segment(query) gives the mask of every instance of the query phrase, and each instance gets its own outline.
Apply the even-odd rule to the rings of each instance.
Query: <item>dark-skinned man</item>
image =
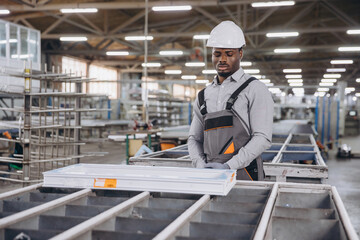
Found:
[[[212,83],[199,93],[194,105],[194,115],[189,134],[188,145],[191,159],[194,167],[201,168],[232,169],[237,169],[237,180],[264,180],[263,165],[260,154],[271,145],[273,114],[273,101],[270,93],[265,85],[255,78],[245,73],[239,65],[244,53],[245,39],[241,28],[231,21],[223,21],[213,29],[207,42],[207,47],[212,47],[212,62],[217,72]]]

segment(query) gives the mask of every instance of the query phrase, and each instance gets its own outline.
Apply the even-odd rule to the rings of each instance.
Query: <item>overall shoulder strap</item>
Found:
[[[203,89],[200,91],[199,90],[198,96],[198,100],[201,114],[204,115],[207,113],[205,98],[204,93],[205,95],[205,88]]]
[[[240,92],[246,88],[253,80],[258,80],[254,77],[249,78],[246,82],[245,82],[234,92],[233,93],[228,100],[226,104],[226,109],[229,110],[230,110],[237,99],[239,94],[240,94]]]

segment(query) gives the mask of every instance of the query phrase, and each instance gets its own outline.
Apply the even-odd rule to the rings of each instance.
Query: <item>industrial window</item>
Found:
[[[76,74],[73,76],[79,76],[86,77],[87,69],[87,64],[85,61],[77,60],[79,59],[63,56],[62,59],[62,72],[65,73],[72,73]],[[64,92],[75,92],[75,84],[73,83],[62,83],[62,88]],[[83,84],[83,92],[85,92],[84,86]]]
[[[114,99],[118,98],[118,85],[116,81],[117,81],[117,70],[111,68],[99,66],[97,65],[91,64],[89,68],[89,78],[97,78],[95,79],[103,81],[101,82],[90,82],[89,85],[89,89],[88,93],[104,94],[108,95],[110,99]]]

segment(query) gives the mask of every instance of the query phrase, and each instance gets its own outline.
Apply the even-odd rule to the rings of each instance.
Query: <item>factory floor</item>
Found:
[[[343,202],[348,213],[353,226],[360,237],[360,162],[360,158],[346,159],[340,159],[336,158],[337,149],[333,149],[329,151],[329,156],[326,162],[329,168],[329,175],[328,184],[335,186],[340,195]],[[88,144],[82,147],[82,152],[107,152],[109,153],[102,157],[88,157],[81,159],[81,163],[93,163],[116,164],[125,164],[125,145],[118,142],[106,142],[101,144],[95,143]],[[360,135],[356,136],[346,137],[342,138],[341,143],[345,143],[351,146],[354,152],[360,152]],[[0,181],[0,193],[12,190],[21,187],[21,185]]]

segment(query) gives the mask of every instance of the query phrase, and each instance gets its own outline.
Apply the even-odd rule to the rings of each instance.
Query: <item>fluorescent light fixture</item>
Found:
[[[98,12],[98,9],[96,8],[69,8],[65,9],[61,9],[59,10],[63,13],[94,13]]]
[[[129,52],[127,51],[108,51],[107,50],[106,55],[111,56],[125,56],[129,55]]]
[[[270,83],[272,81],[269,79],[260,79],[259,81],[263,82],[264,83]]]
[[[180,5],[178,6],[156,6],[152,7],[152,10],[155,11],[179,11],[190,10],[193,8],[189,5]]]
[[[205,63],[203,62],[187,62],[186,61],[185,66],[190,67],[204,67],[205,65]]]
[[[358,83],[360,83],[360,78],[357,78],[356,81]]]
[[[287,74],[289,75],[285,75],[285,78],[299,79],[303,77],[302,76],[301,74]]]
[[[338,51],[360,51],[360,46],[357,46],[353,47],[340,47],[339,46]]]
[[[328,82],[333,83],[337,82],[337,79],[333,78],[325,78],[321,79],[321,82],[327,83],[325,82],[330,83]]]
[[[295,1],[271,1],[267,2],[256,2],[251,4],[253,8],[254,7],[268,7],[285,6],[291,6],[295,4]]]
[[[266,36],[270,38],[273,37],[284,37],[282,38],[289,37],[295,37],[299,35],[299,33],[297,32],[274,32],[270,33],[267,33]]]
[[[260,72],[260,70],[258,69],[244,69],[244,72],[248,74],[256,74]]]
[[[149,67],[160,67],[161,65],[161,63],[155,62],[150,62],[146,63],[142,63],[142,67],[146,67],[144,66]]]
[[[320,92],[325,92],[329,91],[329,88],[318,88],[317,91]]]
[[[315,91],[314,96],[317,96],[322,97],[326,95],[326,92],[316,92]]]
[[[60,41],[87,41],[87,37],[60,37]]]
[[[344,68],[329,68],[325,71],[330,72],[346,72],[346,69]]]
[[[9,42],[10,43],[17,43],[18,42],[17,39],[9,39],[8,43]],[[0,40],[0,44],[6,44],[6,42],[7,44],[7,40]]]
[[[265,75],[251,75],[254,77],[258,79],[262,79],[266,77]]]
[[[340,78],[341,76],[341,74],[325,74],[324,73],[323,78]]]
[[[182,71],[180,70],[165,70],[165,74],[177,74],[178,75],[182,73]]]
[[[332,86],[335,84],[332,82],[321,82],[320,81],[319,86]]]
[[[295,94],[296,92],[299,93],[303,93],[304,92],[304,88],[294,88],[292,89]]]
[[[277,53],[299,53],[301,51],[300,48],[284,48],[282,49],[274,49],[274,52]]]
[[[206,39],[204,40],[209,39],[210,35],[209,34],[205,34],[203,35],[195,35],[194,34],[193,39],[199,39],[197,40],[202,39]]]
[[[15,58],[26,59],[33,56],[32,54],[28,55],[30,54],[24,54],[16,55],[18,54],[15,54],[11,55],[11,58]]]
[[[206,80],[196,80],[195,83],[201,84],[205,84],[209,83],[209,80],[205,79]]]
[[[352,30],[347,30],[347,34],[351,35],[352,34],[360,34],[360,29],[354,29]]]
[[[346,89],[345,87],[345,92],[350,92],[355,91],[355,88],[353,87],[347,87]]]
[[[360,97],[360,93],[355,93],[356,98],[357,97]]]
[[[303,83],[303,79],[288,79],[288,81],[287,79],[288,83]]]
[[[127,36],[126,35],[125,40],[130,41],[136,41],[153,40],[153,36]]]
[[[252,66],[252,62],[245,61],[241,61],[243,62],[240,62],[240,66]]]
[[[175,55],[183,55],[183,51],[176,50],[178,51],[160,51],[159,54],[162,55],[166,56]]]
[[[302,69],[283,69],[283,72],[286,73],[301,73],[302,71]]]
[[[303,86],[303,83],[289,83],[289,86],[294,86],[292,87],[297,86]]]
[[[5,9],[0,9],[0,14],[3,15],[8,14],[11,12],[9,10]]]
[[[331,60],[330,63],[333,64],[353,64],[353,60]]]
[[[194,80],[198,77],[195,75],[183,75],[182,74],[181,79],[186,80]]]
[[[202,73],[205,74],[217,74],[217,71],[215,70],[203,70]]]
[[[274,86],[274,83],[266,83],[264,84],[268,87],[270,87]]]

